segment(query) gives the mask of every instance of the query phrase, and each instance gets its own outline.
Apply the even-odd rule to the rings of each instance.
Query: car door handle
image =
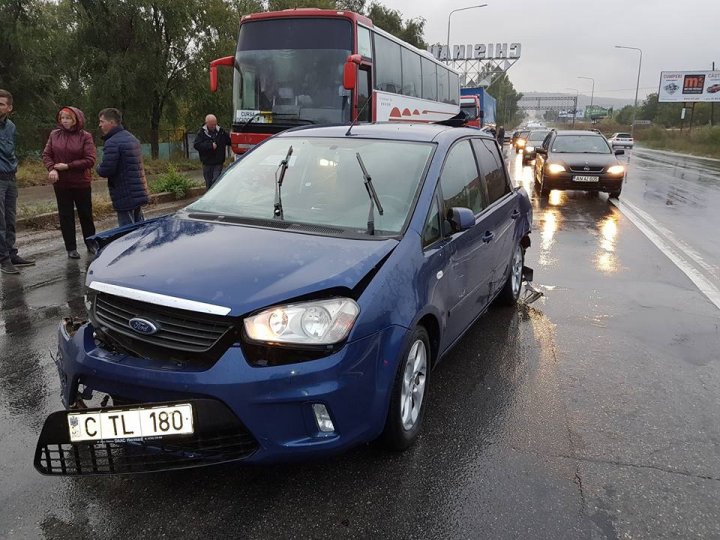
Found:
[[[516,210],[512,212],[511,217],[514,220],[520,217],[520,213],[519,210]]]
[[[482,240],[484,243],[488,243],[491,242],[494,238],[494,233],[490,231],[488,231],[482,236]]]

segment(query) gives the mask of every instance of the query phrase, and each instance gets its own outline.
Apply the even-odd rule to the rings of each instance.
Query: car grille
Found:
[[[94,475],[135,473],[179,469],[216,464],[244,459],[250,455],[258,448],[258,442],[247,432],[206,438],[199,440],[178,441],[166,444],[155,441],[151,443],[97,442],[78,444],[48,444],[39,449],[36,464],[39,471],[47,475]]]
[[[105,293],[96,293],[93,312],[95,326],[122,346],[142,356],[160,352],[163,356],[177,359],[194,358],[205,360],[217,360],[235,338],[235,327],[233,319],[223,316],[204,314],[132,300]],[[151,335],[139,334],[130,327],[129,322],[136,317],[148,319],[156,323],[158,331]]]
[[[580,174],[585,173],[598,173],[603,172],[604,168],[603,166],[574,166],[576,167],[571,166],[570,169],[571,172]]]

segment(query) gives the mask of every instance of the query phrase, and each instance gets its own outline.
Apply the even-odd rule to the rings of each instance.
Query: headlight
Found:
[[[535,147],[533,146],[527,146],[525,150],[528,152],[532,152],[535,151]]]
[[[356,302],[347,298],[330,299],[272,307],[244,320],[244,329],[251,340],[273,343],[308,345],[331,345],[346,339],[360,311]]]
[[[517,146],[522,147],[524,147],[526,143],[525,140],[519,139],[517,142]]]
[[[614,165],[610,167],[609,167],[607,173],[613,175],[619,175],[624,173],[626,168],[622,165]]]
[[[559,164],[554,163],[550,163],[552,164],[547,165],[547,172],[550,174],[556,174],[566,171],[565,167]]]

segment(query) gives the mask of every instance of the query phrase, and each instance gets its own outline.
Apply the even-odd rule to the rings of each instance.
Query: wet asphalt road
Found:
[[[40,236],[25,242],[24,253],[37,255],[39,264],[19,277],[2,276],[0,336],[0,538],[231,537],[562,538],[720,538],[720,311],[625,215],[604,196],[553,192],[548,200],[535,202],[533,245],[526,258],[546,296],[530,307],[489,310],[431,376],[425,430],[417,445],[403,454],[389,454],[372,444],[329,461],[273,467],[226,466],[143,476],[92,479],[44,478],[31,465],[36,439],[46,414],[60,408],[57,377],[51,358],[58,319],[69,313],[81,314],[86,262],[67,261],[59,241]],[[712,232],[697,233],[699,224],[716,231],[720,171],[706,163],[677,165],[639,151],[630,157],[630,170],[622,198],[674,233],[674,238],[700,257],[710,279],[720,253]],[[515,180],[531,189],[530,167],[523,169],[513,154],[509,164]]]

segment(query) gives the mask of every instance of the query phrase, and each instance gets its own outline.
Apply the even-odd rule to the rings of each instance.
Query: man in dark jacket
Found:
[[[112,108],[108,108],[101,111],[99,117],[99,126],[103,134],[104,145],[102,162],[97,166],[97,175],[108,178],[108,187],[113,206],[117,213],[119,226],[127,225],[144,221],[142,207],[149,203],[149,193],[143,164],[141,147],[139,141],[122,126],[122,117],[119,110]]]
[[[207,189],[209,189],[221,174],[226,155],[226,149],[231,143],[229,135],[222,127],[218,126],[216,117],[212,114],[208,114],[205,119],[205,123],[196,135],[193,146],[198,151],[200,159],[203,165],[203,173]]]
[[[16,235],[16,208],[18,193],[16,179],[16,174],[18,162],[15,152],[16,131],[15,124],[8,118],[13,109],[13,95],[9,92],[0,88],[0,272],[10,274],[19,274],[17,266],[28,266],[35,265],[34,261],[25,259],[19,256],[15,247]]]

